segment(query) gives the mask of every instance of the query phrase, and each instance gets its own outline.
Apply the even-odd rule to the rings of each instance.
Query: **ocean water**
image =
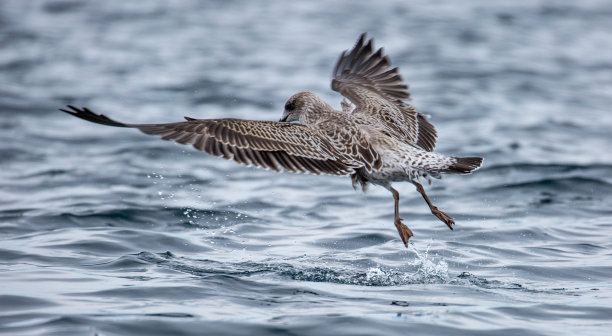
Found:
[[[612,68],[612,4],[608,1],[385,1],[343,1],[326,4],[303,1],[1,1],[0,10],[0,333],[15,335],[499,335],[612,335]],[[408,249],[403,246],[393,224],[393,198],[384,188],[372,187],[366,195],[352,189],[348,178],[274,173],[229,162],[131,130],[104,127],[73,118],[56,110],[68,104],[85,106],[125,122],[173,122],[186,115],[197,118],[227,117],[278,120],[287,97],[298,91],[311,90],[339,108],[341,97],[329,89],[331,71],[340,52],[351,47],[362,32],[368,32],[387,53],[411,87],[414,106],[430,115],[439,132],[437,151],[447,154],[485,157],[484,167],[470,176],[449,176],[426,187],[433,202],[457,220],[454,232],[434,217],[412,185],[399,183],[401,216],[415,234]]]

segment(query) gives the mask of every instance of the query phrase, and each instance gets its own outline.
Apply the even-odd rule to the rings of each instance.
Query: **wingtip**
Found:
[[[82,108],[78,108],[71,105],[66,106],[71,110],[62,109],[58,109],[61,111],[69,114],[76,117],[92,122],[105,125],[119,127],[132,127],[126,124],[121,123],[109,118],[102,114],[97,114],[90,110],[86,107]]]
[[[368,37],[368,33],[367,32],[363,32],[359,37],[358,42],[357,44],[362,46],[365,45],[373,45],[374,39],[373,37]]]
[[[78,110],[74,106],[70,105],[67,105],[65,106],[71,110],[69,110],[61,108],[57,110],[73,115],[76,115]]]
[[[363,32],[359,37],[355,45],[354,49],[360,49],[364,46],[365,42],[367,39],[367,32]]]

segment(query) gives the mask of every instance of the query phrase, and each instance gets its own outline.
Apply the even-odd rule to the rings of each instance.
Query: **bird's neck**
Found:
[[[304,112],[300,116],[299,120],[301,124],[308,125],[315,125],[320,122],[327,120],[332,116],[340,112],[335,110],[329,105],[325,104],[326,105],[317,106],[309,109]]]

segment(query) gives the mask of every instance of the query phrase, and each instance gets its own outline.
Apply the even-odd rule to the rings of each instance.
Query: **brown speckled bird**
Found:
[[[483,158],[477,157],[449,157],[433,152],[437,136],[435,129],[426,116],[404,101],[409,98],[408,88],[402,81],[397,68],[390,68],[390,62],[381,49],[373,52],[372,39],[366,42],[366,35],[362,34],[353,49],[342,53],[333,71],[332,89],[340,93],[351,101],[342,100],[342,111],[335,109],[311,92],[301,92],[294,95],[286,102],[283,115],[279,122],[235,119],[196,119],[185,117],[186,121],[161,124],[129,124],[118,122],[85,108],[79,109],[69,105],[70,110],[60,110],[91,122],[110,126],[136,128],[145,133],[192,146],[215,156],[234,160],[244,165],[260,167],[273,170],[315,174],[350,175],[354,189],[359,183],[364,191],[368,183],[380,185],[392,192],[395,202],[395,212],[394,223],[405,246],[413,234],[399,216],[399,193],[391,186],[391,182],[407,181],[414,184],[427,203],[432,213],[453,230],[454,220],[431,203],[419,179],[441,178],[441,173],[466,174],[480,167]]]

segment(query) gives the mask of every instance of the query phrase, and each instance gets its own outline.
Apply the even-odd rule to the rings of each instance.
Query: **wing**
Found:
[[[434,126],[428,121],[426,116],[420,113],[402,100],[410,98],[407,85],[403,84],[402,79],[398,72],[398,68],[390,68],[390,61],[381,48],[373,53],[372,38],[365,43],[365,32],[360,37],[353,49],[342,53],[333,71],[332,89],[340,93],[349,99],[357,106],[355,112],[366,113],[379,119],[395,134],[409,143],[428,151],[434,151],[437,134]]]
[[[280,122],[233,119],[194,119],[185,117],[188,121],[163,124],[127,124],[115,121],[101,114],[97,114],[86,108],[79,109],[69,105],[70,110],[60,110],[85,120],[109,126],[135,128],[147,134],[160,136],[165,140],[172,140],[182,144],[188,144],[200,150],[215,156],[233,160],[248,166],[255,166],[273,170],[319,174],[346,175],[354,172],[354,168],[360,168],[362,164],[339,152],[322,136],[304,125]]]
[[[362,166],[368,173],[382,168],[383,161],[380,155],[374,148],[368,140],[368,136],[360,129],[360,125],[352,122],[343,118],[336,118],[320,122],[317,125],[318,129],[333,146],[336,149],[351,160],[361,163]]]

